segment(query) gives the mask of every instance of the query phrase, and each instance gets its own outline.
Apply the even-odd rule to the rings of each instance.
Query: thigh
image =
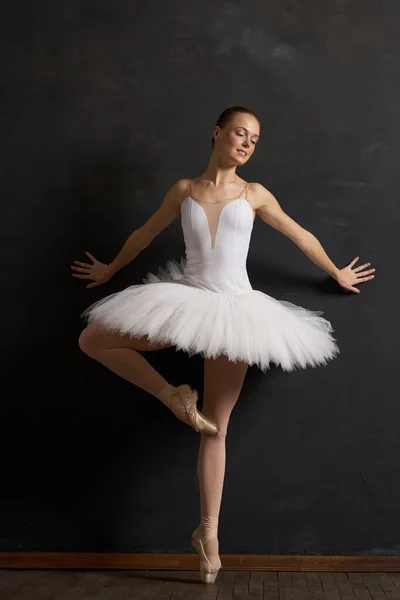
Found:
[[[219,425],[221,433],[226,433],[230,415],[239,397],[244,382],[248,367],[248,364],[244,362],[235,362],[229,361],[228,356],[222,355],[214,359],[204,359],[204,395],[202,411],[205,415],[213,420]]]
[[[151,343],[147,336],[137,337],[132,337],[127,334],[123,334],[116,332],[111,332],[98,323],[92,323],[85,328],[80,335],[79,342],[80,347],[84,350],[88,350],[98,348],[106,349],[119,348],[131,348],[140,351],[148,351],[164,349],[172,345],[168,343],[155,342]]]

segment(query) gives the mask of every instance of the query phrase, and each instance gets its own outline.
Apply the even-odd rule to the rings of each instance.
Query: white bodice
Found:
[[[186,263],[184,277],[179,282],[219,293],[245,293],[251,291],[252,287],[247,274],[246,263],[254,220],[252,207],[246,198],[241,197],[213,204],[209,203],[203,203],[192,197],[188,196],[183,200],[181,208],[181,220],[186,250]]]

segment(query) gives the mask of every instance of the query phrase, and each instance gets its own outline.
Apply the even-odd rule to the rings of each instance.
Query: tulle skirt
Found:
[[[286,371],[292,371],[298,368],[315,367],[325,364],[340,352],[336,341],[332,335],[333,329],[330,322],[321,316],[324,312],[309,310],[284,300],[278,300],[260,291],[254,290],[238,294],[222,294],[184,284],[185,259],[180,262],[168,261],[165,269],[160,269],[158,275],[148,274],[143,280],[143,284],[133,285],[119,292],[108,296],[92,304],[80,315],[90,323],[98,322],[111,332],[117,332],[134,337],[147,336],[151,343],[166,343],[186,352],[190,355],[199,354],[205,358],[214,358],[224,353],[232,362],[243,361],[251,365],[257,365],[263,372],[268,371],[272,362]]]

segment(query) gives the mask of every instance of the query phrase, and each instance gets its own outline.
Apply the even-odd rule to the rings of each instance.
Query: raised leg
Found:
[[[147,337],[135,338],[107,331],[99,323],[93,323],[85,328],[82,332],[79,339],[79,346],[87,355],[96,360],[118,375],[160,399],[170,385],[149,363],[140,352],[162,349],[168,347],[168,344],[157,344],[151,345]]]
[[[206,432],[213,436],[218,430],[216,424],[205,418],[197,409],[197,391],[186,384],[182,384],[177,387],[170,385],[150,364],[141,353],[142,352],[166,348],[170,344],[160,343],[151,344],[147,337],[136,338],[116,333],[111,333],[97,323],[91,323],[81,334],[79,340],[79,346],[87,354],[121,377],[143,389],[161,400],[175,415],[179,419],[189,425],[197,431]]]

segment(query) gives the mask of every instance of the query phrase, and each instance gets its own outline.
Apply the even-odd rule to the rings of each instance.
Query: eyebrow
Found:
[[[248,132],[250,133],[248,129],[244,127],[240,126],[237,126],[237,128],[239,128],[243,129]],[[257,134],[252,134],[258,138],[261,137]]]

